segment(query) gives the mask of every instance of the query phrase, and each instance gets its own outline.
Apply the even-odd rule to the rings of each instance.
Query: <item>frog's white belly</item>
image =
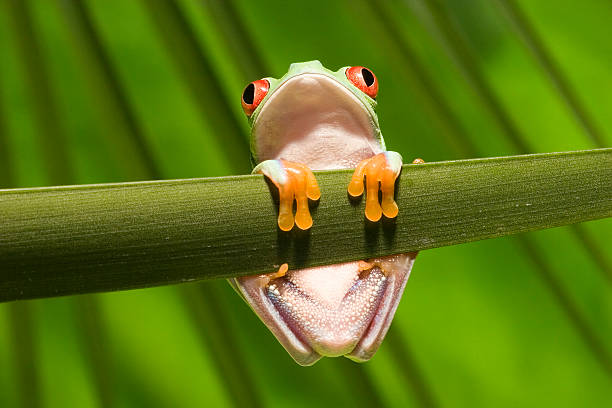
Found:
[[[289,144],[279,150],[278,158],[282,158],[289,161],[298,162],[306,165],[313,170],[325,170],[347,168],[354,168],[364,159],[372,156],[383,151],[380,149],[374,150],[371,145],[364,143],[363,138],[357,140],[353,139],[347,140],[333,137],[331,134],[327,142],[323,142],[318,138],[314,138],[313,142],[308,144],[310,154],[305,154],[302,143]]]
[[[305,74],[293,78],[285,83],[271,96],[255,121],[253,132],[257,135],[255,148],[258,153],[258,161],[280,158],[305,164],[314,170],[345,168],[354,168],[360,161],[383,151],[379,141],[379,131],[370,114],[361,101],[345,88],[334,80],[319,74]]]

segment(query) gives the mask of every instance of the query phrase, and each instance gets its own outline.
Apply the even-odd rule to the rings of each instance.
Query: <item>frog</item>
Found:
[[[394,219],[400,211],[394,199],[395,183],[402,169],[403,160],[400,154],[386,149],[376,112],[378,88],[378,79],[370,69],[362,66],[347,66],[334,71],[327,69],[318,60],[290,64],[288,72],[279,79],[268,77],[248,83],[242,94],[241,104],[250,126],[251,161],[254,173],[263,174],[278,191],[278,216],[276,221],[280,231],[309,230],[313,224],[309,205],[323,199],[313,170],[355,169],[347,188],[347,206],[351,197],[361,197],[365,193],[365,223],[378,223],[383,218]],[[231,278],[230,283],[299,365],[310,366],[322,358],[343,356],[357,362],[367,362],[379,348],[389,328],[409,277],[417,252],[315,267],[291,269],[285,264],[267,274]]]

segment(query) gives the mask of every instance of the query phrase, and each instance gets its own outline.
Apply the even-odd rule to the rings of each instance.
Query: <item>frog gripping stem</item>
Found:
[[[398,207],[394,200],[395,181],[400,174],[402,163],[402,158],[399,153],[388,151],[376,155],[370,158],[363,160],[357,167],[354,172],[348,188],[348,192],[351,196],[356,197],[361,196],[364,191],[364,184],[363,179],[366,178],[366,205],[365,214],[367,219],[373,222],[379,221],[383,214],[388,218],[395,218],[399,212]],[[379,188],[382,193],[382,198],[380,204],[378,197]]]
[[[373,72],[364,66],[343,67],[334,72],[326,68],[318,61],[291,64],[287,74],[279,79],[265,77],[247,85],[242,95],[242,106],[251,126],[251,158],[258,163],[252,172],[263,174],[273,195],[278,192],[278,239],[285,242],[308,235],[313,224],[309,205],[320,198],[319,186],[311,169],[323,170],[346,169],[357,167],[348,186],[349,196],[364,196],[366,224],[379,221],[383,216],[395,220],[399,211],[394,199],[396,181],[402,169],[402,157],[397,152],[385,152],[385,146],[375,111],[378,81]],[[288,264],[270,265],[269,273],[233,278],[230,282],[299,365],[311,365],[324,356],[333,357],[344,356],[357,362],[369,361],[379,347],[389,328],[410,273],[416,253],[407,253],[371,259],[352,260],[338,264],[290,268]],[[319,207],[319,211],[331,212],[325,218],[330,221],[336,205],[351,207],[344,192],[344,200]],[[328,189],[339,187],[323,174]],[[358,213],[353,221],[364,222]],[[326,234],[322,229],[316,235]]]
[[[320,197],[320,191],[315,177],[311,170],[305,165],[280,159],[281,160],[267,160],[261,163],[254,168],[253,173],[261,173],[268,177],[278,189],[279,193],[279,204],[278,225],[281,230],[285,231],[289,231],[293,228],[294,224],[303,230],[309,229],[313,223],[309,208],[308,200],[318,200]],[[294,200],[296,203],[296,212],[294,217],[293,210],[293,206]]]

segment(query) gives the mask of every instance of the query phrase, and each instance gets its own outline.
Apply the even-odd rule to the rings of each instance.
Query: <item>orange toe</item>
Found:
[[[382,209],[378,200],[379,182],[379,164],[377,160],[371,160],[367,166],[366,175],[366,206],[365,213],[367,218],[371,221],[375,222],[381,219],[382,213]]]
[[[356,197],[362,195],[364,190],[363,181],[364,176],[366,167],[370,159],[366,159],[359,163],[353,174],[353,175],[348,187],[348,192],[351,196]]]
[[[277,272],[271,273],[267,275],[270,279],[276,279],[285,276],[288,270],[288,265],[287,263],[283,263],[279,268]]]
[[[382,210],[385,216],[389,218],[395,218],[398,214],[399,210],[397,205],[394,200],[395,181],[397,177],[391,169],[386,168],[382,171],[381,180],[381,185],[382,197],[381,204]]]
[[[279,186],[279,204],[278,225],[280,229],[284,231],[288,231],[292,229],[294,224],[293,207],[293,194],[294,196],[293,187],[294,189],[293,183],[287,183]]]

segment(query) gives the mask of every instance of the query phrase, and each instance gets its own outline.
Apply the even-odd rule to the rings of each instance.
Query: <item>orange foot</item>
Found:
[[[309,210],[308,199],[317,200],[320,198],[320,191],[316,180],[311,170],[303,164],[287,161],[282,160],[267,160],[262,162],[254,168],[253,173],[262,173],[272,181],[279,190],[279,206],[278,225],[281,230],[285,231],[289,231],[293,228],[294,224],[303,230],[309,229],[313,223]],[[293,211],[293,205],[294,199],[297,203],[297,209],[294,218]]]
[[[395,182],[401,170],[402,162],[402,158],[399,153],[387,151],[376,155],[368,159],[363,160],[356,168],[348,188],[348,193],[354,197],[362,196],[364,189],[363,177],[366,177],[366,205],[365,214],[367,219],[373,222],[379,221],[383,213],[387,218],[393,218],[397,216],[399,210],[397,205],[394,200],[394,192]],[[382,201],[379,203],[378,197],[379,185],[382,192]]]
[[[278,271],[273,273],[267,274],[267,276],[270,280],[275,279],[282,277],[286,275],[288,271],[288,263],[284,263],[279,267]]]

